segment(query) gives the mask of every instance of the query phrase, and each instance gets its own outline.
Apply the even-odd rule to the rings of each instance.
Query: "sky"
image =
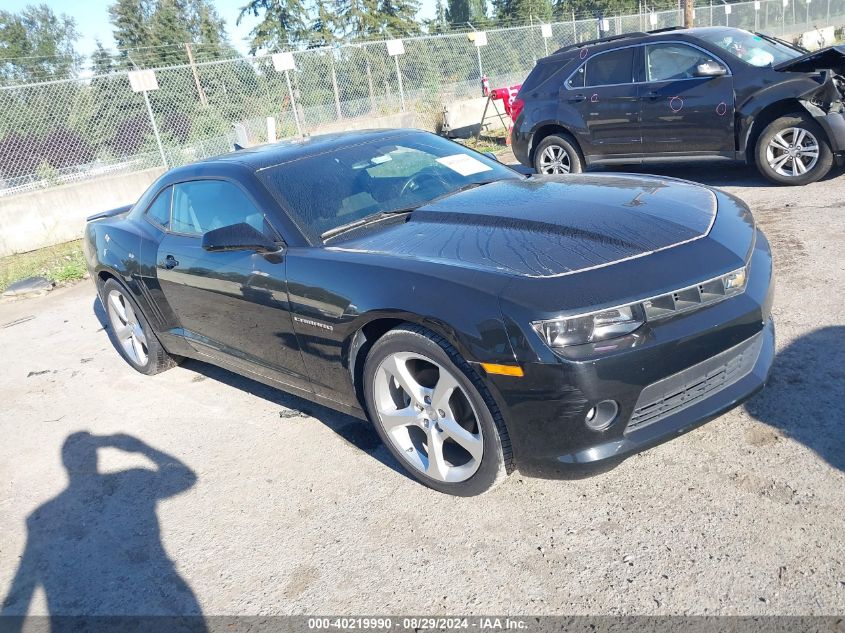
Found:
[[[26,5],[46,3],[58,14],[65,13],[75,19],[80,38],[77,44],[78,51],[84,55],[90,55],[95,49],[95,44],[98,39],[108,48],[114,47],[108,15],[108,7],[112,4],[112,0],[1,0],[0,8],[14,12],[22,10]],[[250,16],[246,16],[239,26],[235,26],[236,19],[246,0],[213,0],[219,14],[226,22],[227,33],[233,45],[242,53],[248,53],[249,32],[258,21]],[[433,18],[435,0],[422,0],[421,18]]]

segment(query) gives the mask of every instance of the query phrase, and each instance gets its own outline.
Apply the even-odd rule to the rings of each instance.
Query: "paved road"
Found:
[[[769,187],[749,169],[707,166],[695,168],[650,168],[666,175],[704,178],[747,199],[773,243],[778,279],[776,310],[779,352],[771,386],[749,404],[685,436],[633,458],[607,473],[580,480],[550,481],[513,476],[493,493],[474,499],[454,499],[430,491],[402,475],[371,429],[352,419],[195,361],[150,379],[130,370],[111,348],[98,315],[90,282],[57,290],[45,298],[0,305],[0,598],[7,596],[6,613],[84,612],[246,614],[330,613],[699,614],[832,614],[845,612],[845,413],[845,207],[845,179],[840,175],[800,190]]]

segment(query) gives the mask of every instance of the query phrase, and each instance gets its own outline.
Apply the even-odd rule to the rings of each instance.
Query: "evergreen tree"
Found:
[[[486,3],[485,0],[447,0],[446,19],[449,24],[455,26],[463,26],[470,23],[476,27],[486,25],[487,21]]]
[[[338,22],[345,37],[350,40],[369,39],[381,33],[382,23],[379,14],[379,0],[336,0],[335,7]]]
[[[525,24],[549,21],[552,17],[553,11],[551,0],[494,0],[494,4],[497,20],[506,21],[510,23]]]
[[[192,41],[192,35],[189,30],[190,23],[185,6],[177,0],[158,0],[155,7],[150,20],[150,34],[148,39],[147,46],[151,47],[150,54],[146,56],[147,64],[157,66],[184,63],[186,59],[184,44]]]
[[[0,61],[0,78],[9,81],[39,81],[61,79],[73,76],[79,66],[81,59],[74,47],[78,37],[75,21],[65,14],[57,15],[45,4],[28,6],[19,13],[0,11],[0,48],[4,59]]]
[[[219,15],[209,0],[200,0],[196,5],[196,26],[194,32],[194,40],[212,47],[216,50],[222,51],[231,49],[226,32],[225,22]]]
[[[397,37],[416,35],[420,32],[420,26],[416,19],[420,4],[418,0],[381,0],[378,6],[379,17],[382,23],[381,30],[386,36]]]
[[[125,63],[128,63],[127,57],[132,49],[137,49],[149,45],[151,34],[149,28],[149,24],[152,12],[149,0],[117,0],[114,4],[110,6],[108,11],[113,30],[113,37],[116,45]]]
[[[441,34],[447,32],[449,29],[449,23],[447,17],[447,11],[445,6],[443,0],[436,0],[435,9],[435,16],[433,20],[429,20],[427,24],[427,30],[433,34]]]
[[[314,48],[331,46],[338,42],[337,33],[338,27],[336,17],[333,13],[329,4],[328,0],[316,0],[314,8],[315,16],[311,24],[308,48]]]
[[[271,51],[289,48],[304,40],[308,40],[308,19],[307,12],[302,0],[250,0],[240,11],[235,24],[240,24],[244,16],[250,14],[256,17],[262,17],[261,22],[250,32],[251,38],[250,53],[254,54],[260,49]]]

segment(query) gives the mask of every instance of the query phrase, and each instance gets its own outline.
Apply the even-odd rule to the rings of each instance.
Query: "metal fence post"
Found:
[[[329,51],[331,70],[331,76],[333,88],[335,103],[337,118],[339,121],[343,118],[340,101],[338,84],[334,59],[333,51]]]
[[[400,93],[401,107],[403,113],[406,109],[404,92],[402,76],[399,65],[398,60],[398,55],[394,55],[395,68],[397,77],[399,90]]]
[[[161,139],[158,128],[151,106],[147,91],[142,91],[151,124],[161,157],[163,166],[167,169],[169,169],[168,163]]]
[[[290,78],[288,70],[284,70],[288,90],[293,113],[297,130],[299,136],[303,136],[302,128],[297,108],[297,104],[294,96],[294,92],[292,87]]]

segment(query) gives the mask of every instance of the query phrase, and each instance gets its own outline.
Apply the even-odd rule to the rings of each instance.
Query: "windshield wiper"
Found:
[[[469,183],[430,200],[406,207],[387,211],[376,212],[359,219],[337,227],[327,230],[320,235],[323,240],[329,239],[347,231],[380,221],[391,216],[411,213],[418,208],[435,202],[450,196],[467,190],[500,181],[498,179],[485,181]]]
[[[321,234],[321,238],[326,240],[345,232],[357,228],[379,221],[391,216],[411,213],[413,210],[422,204],[416,206],[386,211],[376,212],[363,217],[343,225],[327,230]]]
[[[808,50],[798,46],[779,38],[775,36],[771,36],[760,32],[754,32],[754,34],[772,43],[779,44],[787,47],[800,53],[805,54],[809,52]]]

